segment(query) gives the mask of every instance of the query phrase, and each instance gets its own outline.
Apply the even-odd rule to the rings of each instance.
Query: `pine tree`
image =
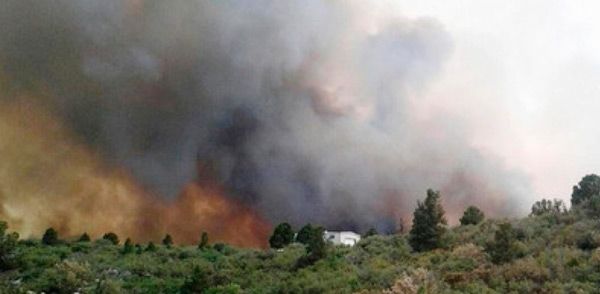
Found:
[[[424,202],[419,201],[416,210],[414,211],[413,224],[409,236],[409,240],[410,244],[414,250],[419,252],[426,251],[442,247],[442,238],[446,230],[445,224],[447,224],[444,210],[440,202],[440,195],[439,191],[434,191],[430,189],[427,192],[427,196]]]

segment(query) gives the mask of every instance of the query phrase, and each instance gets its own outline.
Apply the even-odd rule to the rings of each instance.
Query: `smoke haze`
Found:
[[[156,1],[150,0],[62,1],[5,0],[0,5],[0,52],[1,120],[4,131],[0,135],[0,174],[1,214],[23,232],[37,233],[59,215],[79,221],[60,225],[61,231],[74,234],[98,223],[98,235],[107,228],[142,239],[155,239],[158,232],[181,229],[180,240],[191,234],[195,239],[203,228],[212,232],[224,231],[227,223],[247,229],[247,235],[266,236],[269,222],[288,221],[297,226],[309,222],[362,231],[372,227],[392,232],[403,217],[406,222],[416,203],[429,187],[441,190],[450,218],[456,220],[467,205],[476,205],[492,216],[512,216],[528,210],[533,194],[529,172],[498,149],[482,143],[481,129],[501,129],[488,120],[502,115],[494,103],[486,104],[478,100],[466,107],[458,94],[502,100],[491,69],[488,77],[474,74],[476,83],[462,86],[447,77],[466,72],[455,60],[463,54],[463,44],[438,19],[409,16],[392,2],[336,1]],[[89,180],[120,192],[95,188],[86,194],[71,187],[88,187]],[[128,222],[149,224],[140,230],[121,229]],[[49,177],[38,173],[52,172],[48,165],[69,170]],[[217,238],[236,241],[234,234],[225,232]],[[99,209],[110,211],[105,217],[88,213]],[[220,203],[202,209],[202,203]],[[59,127],[60,138],[50,131]],[[129,203],[112,206],[103,203]],[[261,245],[259,240],[248,245]]]

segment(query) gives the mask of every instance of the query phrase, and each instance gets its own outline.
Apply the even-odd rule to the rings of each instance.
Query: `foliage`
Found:
[[[410,233],[410,243],[413,249],[418,252],[430,250],[443,247],[443,236],[446,231],[446,226],[445,212],[440,202],[440,195],[439,191],[434,191],[430,189],[427,192],[427,196],[424,202],[419,201],[416,210],[414,211],[413,224]]]
[[[122,253],[125,254],[133,253],[134,249],[135,249],[133,244],[130,238],[127,238],[123,246]]]
[[[42,243],[46,245],[57,245],[59,242],[58,236],[58,232],[53,228],[48,228],[45,232],[42,238]]]
[[[303,244],[307,244],[314,229],[312,225],[309,223],[302,227],[298,232],[296,236],[296,240],[295,241]]]
[[[551,200],[547,199],[543,199],[540,201],[536,201],[532,207],[530,215],[534,216],[538,216],[546,214],[559,214],[566,213],[567,211],[566,207],[563,201],[557,199]]]
[[[78,242],[90,242],[91,240],[90,236],[86,233],[84,232],[80,237],[78,240]]]
[[[501,223],[495,233],[493,241],[488,244],[486,250],[491,257],[492,261],[497,264],[500,264],[511,261],[515,256],[515,247],[516,235],[515,231],[510,223]]]
[[[591,196],[600,195],[600,177],[594,174],[584,176],[577,186],[573,186],[573,191],[571,197],[571,201],[572,205],[577,205],[583,202],[592,198]]]
[[[173,245],[173,241],[171,235],[167,234],[166,235],[163,239],[162,242],[162,244],[168,247],[171,247]]]
[[[290,224],[286,223],[281,223],[275,227],[274,231],[272,235],[269,240],[269,243],[272,248],[282,248],[290,244],[294,239],[294,232]]]
[[[205,249],[208,245],[209,240],[207,232],[202,232],[199,244],[198,243],[198,248],[201,249]]]
[[[8,226],[6,222],[0,221],[0,271],[7,270],[11,269],[17,266],[19,257],[16,251],[17,247],[17,243],[19,236],[17,233],[7,233]]]
[[[103,235],[102,239],[110,241],[112,244],[117,245],[119,244],[119,240],[118,236],[114,233],[112,232],[110,232]]]
[[[378,235],[379,234],[375,228],[371,228],[361,237],[366,238],[372,236]]]
[[[460,219],[461,226],[462,225],[476,225],[480,223],[484,220],[485,216],[483,212],[478,208],[474,206],[469,206],[464,212],[463,216]]]

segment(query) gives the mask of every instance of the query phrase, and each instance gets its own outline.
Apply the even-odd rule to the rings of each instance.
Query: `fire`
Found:
[[[74,237],[86,231],[95,238],[107,232],[115,232],[122,238],[131,237],[135,242],[156,241],[169,232],[177,243],[192,244],[197,242],[202,231],[206,231],[213,242],[224,242],[245,247],[265,247],[270,225],[251,209],[225,196],[225,191],[215,184],[208,182],[191,182],[174,201],[166,201],[145,190],[123,169],[105,164],[102,159],[73,136],[52,114],[33,103],[21,102],[17,104],[6,103],[0,104],[0,190],[0,219],[8,221],[10,226],[25,237],[38,236],[48,227],[55,227],[63,237]]]

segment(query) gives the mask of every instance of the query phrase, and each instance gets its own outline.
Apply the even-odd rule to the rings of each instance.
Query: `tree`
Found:
[[[79,237],[78,242],[90,242],[90,240],[91,240],[89,235],[85,232]]]
[[[118,236],[114,233],[112,232],[110,232],[103,235],[102,239],[110,241],[113,245],[117,245],[119,244],[119,240]]]
[[[294,239],[294,232],[290,224],[286,223],[280,223],[275,229],[273,235],[269,238],[269,243],[272,248],[282,248],[291,243]]]
[[[134,246],[130,238],[127,238],[124,244],[122,252],[124,254],[128,254],[133,252],[134,250]]]
[[[19,236],[16,232],[11,233],[7,233],[8,226],[6,222],[0,220],[0,271],[13,269],[17,266],[19,258],[17,254],[17,244]]]
[[[434,191],[430,188],[427,192],[427,196],[424,202],[418,202],[416,210],[414,211],[413,224],[409,234],[409,242],[413,249],[419,252],[430,250],[442,247],[442,238],[446,231],[445,225],[447,224],[444,210],[440,202],[440,195],[439,191]]]
[[[42,243],[46,245],[55,245],[59,243],[58,235],[57,231],[53,228],[48,228],[45,232],[42,238]]]
[[[320,227],[314,227],[310,226],[313,228],[308,231],[306,243],[306,254],[298,259],[297,263],[297,267],[301,268],[313,264],[317,261],[327,256],[327,245],[324,239],[324,228],[319,226]]]
[[[371,228],[363,235],[363,239],[364,238],[372,236],[378,235],[378,233],[376,229],[375,228]]]
[[[296,236],[296,242],[298,242],[306,245],[307,244],[314,229],[312,225],[310,224],[311,223],[307,224],[300,229]]]
[[[209,240],[207,232],[202,232],[200,240],[198,247],[199,249],[203,249],[207,247],[208,245]]]
[[[493,242],[487,244],[486,249],[492,260],[496,264],[500,264],[508,262],[514,259],[516,255],[516,251],[514,247],[514,243],[516,239],[515,231],[510,223],[501,223],[495,233]]]
[[[153,252],[156,251],[156,247],[154,243],[153,242],[149,242],[145,250],[149,252]]]
[[[166,235],[162,241],[163,245],[164,245],[168,248],[170,248],[172,246],[173,242],[172,237],[168,234],[166,234]]]
[[[474,206],[469,206],[464,212],[464,213],[460,220],[461,225],[476,225],[480,223],[484,220],[485,216],[483,212],[478,208]]]
[[[557,214],[566,213],[566,208],[564,202],[561,200],[556,199],[552,200],[546,199],[542,199],[541,201],[537,201],[532,205],[530,216],[538,216],[546,214]]]
[[[577,205],[587,200],[592,198],[593,196],[600,195],[600,177],[594,174],[590,174],[582,178],[578,185],[573,187],[573,193],[572,191],[571,201],[572,205]]]

